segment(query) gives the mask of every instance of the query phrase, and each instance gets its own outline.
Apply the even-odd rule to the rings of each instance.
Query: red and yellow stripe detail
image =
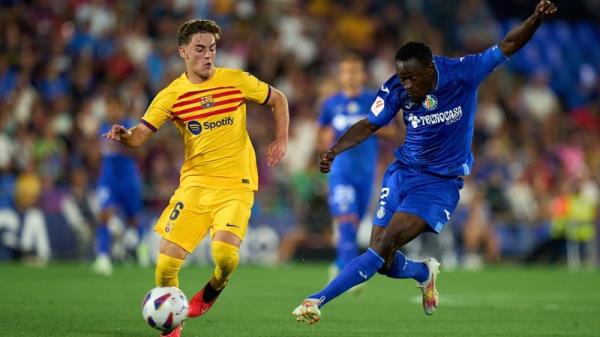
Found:
[[[173,117],[184,121],[203,118],[235,111],[245,100],[243,93],[239,89],[229,86],[224,87],[218,87],[195,91],[191,91],[184,93],[178,97],[172,107]]]

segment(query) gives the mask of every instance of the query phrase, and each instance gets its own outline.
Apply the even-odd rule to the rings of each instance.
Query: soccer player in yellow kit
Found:
[[[267,148],[267,164],[274,167],[285,154],[287,148],[289,116],[287,100],[284,94],[248,73],[235,69],[215,67],[216,42],[220,39],[220,29],[213,20],[192,20],[183,24],[178,31],[179,54],[185,61],[186,71],[157,94],[139,123],[135,127],[128,129],[120,125],[113,125],[105,138],[119,142],[128,147],[139,147],[170,118],[185,141],[185,160],[181,169],[179,186],[153,229],[162,236],[155,274],[157,286],[178,286],[178,273],[185,259],[209,231],[212,239],[211,250],[215,268],[208,284],[190,299],[189,317],[197,317],[207,312],[219,295],[239,263],[239,248],[246,232],[258,181],[255,153],[246,128],[246,100],[271,106],[275,123],[275,139]],[[178,327],[166,335],[172,337],[179,336],[182,330]]]

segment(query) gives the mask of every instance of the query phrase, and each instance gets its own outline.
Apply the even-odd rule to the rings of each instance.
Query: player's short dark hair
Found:
[[[339,62],[340,64],[344,62],[356,62],[362,64],[364,64],[364,61],[362,57],[357,54],[353,53],[347,53],[343,55],[342,56],[339,60]]]
[[[191,36],[197,33],[209,33],[214,35],[216,41],[220,40],[221,30],[214,20],[193,19],[188,21],[187,21],[179,28],[178,33],[178,45],[181,46],[187,44],[191,41]]]
[[[428,65],[432,63],[432,53],[429,47],[425,43],[411,41],[406,43],[399,48],[396,54],[395,58],[396,62],[401,61],[406,61],[414,58],[422,65]]]

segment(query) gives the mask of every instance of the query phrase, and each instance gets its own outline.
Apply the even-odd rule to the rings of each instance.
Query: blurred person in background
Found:
[[[463,237],[465,253],[463,265],[466,269],[473,270],[481,269],[483,264],[482,254],[487,261],[497,262],[499,255],[499,247],[492,221],[490,208],[486,201],[484,196],[479,187],[472,187],[472,194],[470,202],[468,204],[468,216],[464,225]]]
[[[69,192],[62,198],[61,205],[62,214],[71,229],[76,237],[76,241],[78,245],[76,254],[78,258],[87,258],[88,256],[93,230],[98,228],[98,221],[96,200],[94,190],[90,188],[88,174],[82,167],[75,167],[70,174]]]
[[[141,193],[142,185],[141,176],[134,155],[130,150],[112,142],[105,141],[101,143],[102,163],[97,185],[97,201],[100,209],[99,220],[95,232],[95,241],[96,259],[93,268],[96,273],[107,276],[112,275],[111,250],[111,231],[108,224],[112,217],[121,212],[126,221],[128,226],[123,237],[129,238],[126,248],[133,255],[140,237],[139,220],[139,214],[142,208]],[[105,134],[110,131],[113,124],[118,124],[133,128],[135,120],[126,117],[125,110],[120,99],[115,95],[109,95],[106,100],[106,117],[99,130],[101,135]]]
[[[328,176],[329,184],[329,193],[328,200],[330,212],[334,220],[334,227],[336,231],[336,259],[330,270],[330,281],[353,259],[359,254],[359,248],[356,240],[359,224],[367,212],[370,203],[379,151],[378,136],[384,134],[389,138],[393,138],[395,133],[394,124],[389,127],[380,129],[377,134],[370,137],[362,143],[338,156]],[[335,141],[355,123],[367,117],[371,105],[375,98],[375,93],[364,88],[367,77],[363,60],[358,55],[348,54],[341,59],[338,65],[337,74],[340,91],[329,97],[323,102],[319,118],[319,127],[317,149],[320,153],[325,151],[333,145]]]
[[[21,259],[26,263],[35,266],[45,266],[51,255],[51,251],[46,222],[44,214],[38,205],[39,200],[42,189],[42,182],[39,176],[34,173],[23,173],[17,179],[15,185],[15,193],[14,197],[15,205],[15,209],[18,214],[21,221],[20,236],[18,243],[17,248],[21,255]]]
[[[246,100],[268,105],[273,111],[275,140],[267,147],[267,164],[274,167],[282,158],[287,151],[289,116],[287,99],[284,94],[250,74],[238,69],[215,67],[216,46],[221,34],[221,29],[213,20],[188,20],[180,27],[177,35],[179,56],[184,60],[186,70],[155,97],[139,123],[131,128],[115,123],[105,137],[131,148],[141,147],[168,119],[172,120],[184,140],[185,160],[181,169],[180,186],[174,193],[169,203],[156,223],[154,230],[162,237],[156,266],[155,281],[157,286],[179,286],[178,275],[184,261],[210,230],[212,258],[215,264],[214,272],[205,286],[190,299],[188,317],[193,318],[203,315],[212,307],[238,266],[240,245],[247,231],[255,190],[259,187],[255,153],[246,128]],[[178,337],[181,333],[181,325],[164,332],[163,336]]]

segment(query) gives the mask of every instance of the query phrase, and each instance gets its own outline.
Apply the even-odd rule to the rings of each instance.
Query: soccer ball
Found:
[[[179,289],[175,287],[156,287],[149,291],[144,298],[142,305],[142,312],[144,320],[152,327],[159,330],[168,332],[174,329],[182,323],[187,318],[188,310],[188,301],[184,293]]]

